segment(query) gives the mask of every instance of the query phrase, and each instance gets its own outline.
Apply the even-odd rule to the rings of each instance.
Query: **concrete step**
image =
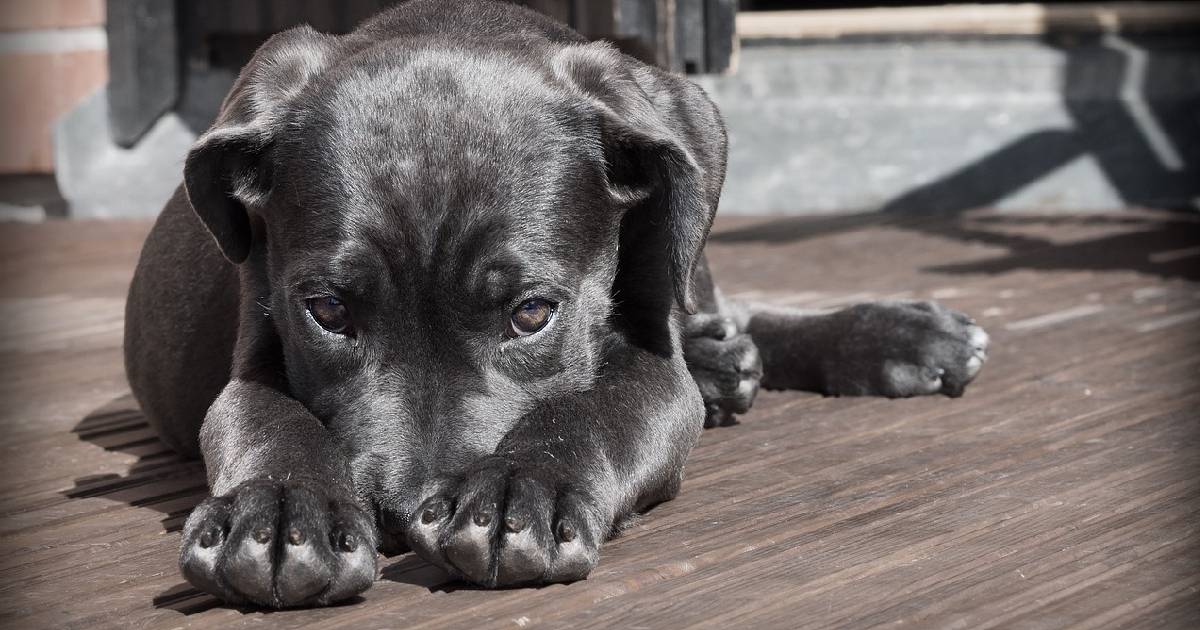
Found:
[[[794,214],[866,211],[947,212],[985,205],[1016,209],[1105,210],[1133,205],[1193,209],[1200,203],[1200,39],[1193,31],[1154,34],[1066,33],[1031,36],[929,35],[901,37],[860,36],[836,39],[744,39],[736,72],[726,76],[697,78],[725,113],[731,144],[728,175],[721,211],[727,214]]]

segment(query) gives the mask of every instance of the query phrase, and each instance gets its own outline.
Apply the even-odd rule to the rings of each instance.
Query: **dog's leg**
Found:
[[[597,384],[588,391],[569,393],[542,403],[503,438],[492,455],[475,463],[466,473],[444,481],[415,511],[407,538],[420,556],[476,584],[496,587],[583,579],[597,562],[599,545],[634,511],[673,497],[679,487],[684,461],[701,430],[701,401],[678,354],[667,358],[629,345],[610,351]]]
[[[368,589],[375,577],[377,535],[372,520],[355,500],[348,463],[322,424],[304,406],[282,393],[266,371],[236,374],[211,407],[200,432],[212,496],[194,510],[184,526],[180,559],[181,571],[193,585],[230,603],[251,603],[275,607],[333,603]]]
[[[166,442],[184,454],[204,456],[212,495],[192,512],[184,527],[180,558],[182,572],[193,585],[230,603],[254,603],[273,607],[334,602],[367,589],[374,579],[376,536],[372,522],[355,501],[347,463],[322,425],[302,405],[284,394],[277,380],[280,369],[267,340],[274,340],[255,300],[244,301],[252,327],[244,332],[239,365],[231,366],[238,320],[227,315],[237,311],[239,278],[233,266],[224,260],[179,190],[163,212],[146,244],[131,290],[127,320],[126,348],[129,379],[151,423]]]
[[[905,301],[885,301],[859,304],[834,312],[812,312],[753,304],[725,303],[724,309],[735,322],[739,331],[750,334],[758,348],[763,362],[763,386],[772,389],[801,389],[832,395],[873,395],[903,397],[941,393],[953,397],[960,396],[984,365],[989,339],[987,333],[966,315],[933,302]]]

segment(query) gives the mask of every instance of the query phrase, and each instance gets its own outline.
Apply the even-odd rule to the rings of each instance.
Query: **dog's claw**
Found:
[[[508,531],[515,533],[518,533],[525,529],[526,523],[523,518],[516,516],[509,516],[505,518],[505,525]]]

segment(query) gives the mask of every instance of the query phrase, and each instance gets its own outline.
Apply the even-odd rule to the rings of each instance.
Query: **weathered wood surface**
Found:
[[[440,571],[409,555],[384,560],[379,582],[361,600],[336,608],[268,613],[227,608],[185,586],[175,566],[180,522],[204,493],[200,465],[179,461],[155,441],[128,397],[120,352],[123,297],[145,223],[2,225],[5,249],[0,256],[0,397],[0,626],[13,627],[355,626],[360,627],[865,627],[1200,628],[1200,216],[1132,211],[1091,216],[1042,216],[977,213],[955,218],[738,220],[721,223],[709,248],[715,272],[730,293],[786,304],[828,306],[877,297],[935,298],[976,315],[994,336],[991,361],[963,399],[828,399],[801,393],[765,393],[739,426],[708,431],[691,459],[681,497],[657,508],[605,551],[592,578],[572,585],[490,592],[449,584]]]

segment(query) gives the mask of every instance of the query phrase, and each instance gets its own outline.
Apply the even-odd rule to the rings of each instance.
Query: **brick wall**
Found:
[[[52,131],[55,120],[87,96],[105,85],[108,76],[106,36],[104,30],[105,0],[1,0],[0,5],[0,173],[44,173],[53,171]]]

